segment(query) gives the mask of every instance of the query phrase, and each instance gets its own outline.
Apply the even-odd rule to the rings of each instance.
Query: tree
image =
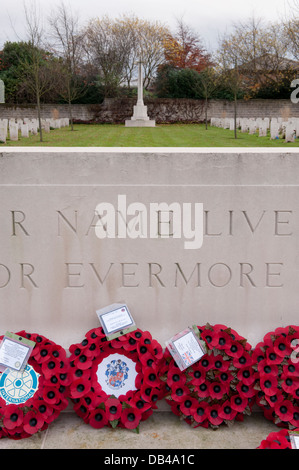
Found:
[[[84,93],[84,87],[80,75],[80,69],[82,64],[84,35],[79,25],[78,15],[74,15],[71,10],[70,6],[66,7],[62,2],[51,15],[49,19],[50,29],[50,36],[54,42],[52,48],[57,56],[61,59],[61,83],[60,94],[67,102],[69,106],[69,114],[71,129],[73,131],[72,102]]]
[[[299,60],[299,0],[293,0],[293,3],[290,4],[290,10],[291,14],[284,22],[284,29],[288,48],[292,55],[296,60]]]
[[[214,66],[209,65],[199,74],[200,84],[202,94],[205,101],[205,123],[206,131],[208,128],[208,105],[209,99],[213,98],[214,95],[219,85],[219,74]]]
[[[285,82],[291,80],[296,68],[296,64],[287,58],[288,52],[288,48],[284,39],[284,31],[281,23],[270,23],[264,24],[263,20],[253,17],[244,22],[240,22],[234,25],[233,32],[221,40],[222,57],[225,50],[229,57],[234,56],[233,62],[237,64],[239,75],[242,80],[242,87],[247,98],[258,97],[263,97],[264,90],[272,90],[272,94],[279,94],[279,90],[285,86]]]
[[[167,34],[164,41],[164,54],[166,63],[174,67],[191,69],[200,72],[210,63],[210,56],[204,48],[201,42],[201,38],[187,25],[181,19],[177,21],[177,28],[174,35],[170,34]]]
[[[125,67],[128,62],[129,48],[129,42],[123,32],[122,28],[107,16],[100,19],[94,19],[90,21],[86,29],[84,48],[90,62],[90,66],[99,71],[99,80],[103,86],[105,97],[112,97],[117,94],[119,86],[123,82],[125,75],[124,71]]]
[[[236,140],[237,138],[237,104],[239,96],[241,92],[243,83],[242,76],[240,72],[240,55],[239,50],[235,43],[228,37],[224,37],[221,41],[218,52],[218,64],[220,68],[221,74],[221,78],[222,82],[231,92],[233,97],[234,103],[234,134]]]
[[[21,61],[20,63],[23,69],[23,83],[35,96],[38,114],[40,140],[42,143],[43,139],[41,116],[41,99],[42,95],[54,89],[57,82],[57,73],[52,73],[58,61],[52,60],[51,56],[44,53],[44,51],[41,47],[44,39],[44,32],[40,14],[34,2],[29,9],[24,5],[25,15],[25,21],[27,29],[29,53],[28,57]],[[50,67],[54,64],[54,68]]]

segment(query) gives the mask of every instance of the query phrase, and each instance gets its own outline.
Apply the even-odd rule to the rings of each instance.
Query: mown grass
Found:
[[[284,148],[299,147],[299,138],[293,143],[286,143],[283,139],[275,140],[271,140],[269,136],[265,137],[238,132],[238,138],[234,139],[234,132],[226,129],[211,127],[206,130],[204,125],[200,124],[184,124],[158,125],[154,128],[128,128],[123,125],[89,125],[79,124],[74,126],[74,131],[69,127],[51,130],[50,133],[43,133],[43,142],[40,142],[39,135],[26,138],[20,138],[17,142],[13,141],[7,140],[6,144],[0,144],[0,149],[4,146],[61,147],[280,147]]]

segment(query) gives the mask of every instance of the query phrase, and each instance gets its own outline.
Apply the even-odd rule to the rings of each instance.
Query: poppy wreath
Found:
[[[258,448],[256,449],[292,449],[289,433],[290,432],[286,429],[282,429],[282,430],[276,432],[272,432],[268,435],[266,439],[262,440]],[[299,431],[299,428],[294,431]]]
[[[36,343],[27,362],[27,365],[23,373],[10,371],[0,373],[0,386],[1,390],[0,407],[0,438],[7,437],[16,440],[29,437],[46,429],[68,405],[68,386],[70,381],[69,368],[69,362],[66,356],[66,352],[63,348],[52,341],[41,335],[28,333],[22,329],[17,335],[31,340]],[[1,341],[4,336],[0,336]]]
[[[167,349],[163,352],[165,361],[162,379],[165,383],[166,393],[165,400],[171,407],[172,412],[183,419],[194,428],[201,426],[206,428],[210,427],[216,429],[223,423],[230,425],[236,420],[242,421],[245,414],[250,416],[256,392],[254,388],[256,373],[253,368],[252,351],[251,347],[247,340],[239,335],[234,330],[223,325],[208,325],[198,327],[200,337],[207,345],[207,353],[197,362],[183,371],[180,370]]]
[[[263,342],[258,343],[254,350],[253,357],[254,355],[256,365],[255,367],[258,373],[258,379],[256,385],[258,391],[256,402],[263,411],[266,418],[272,421],[278,426],[290,429],[294,429],[299,427],[299,358],[297,355],[299,340],[299,327],[291,325],[286,327],[280,327],[271,332],[267,333],[264,337]]]
[[[107,339],[101,326],[87,332],[83,341],[70,347],[70,359],[72,378],[69,395],[73,402],[75,412],[88,424],[95,428],[112,427],[126,428],[138,433],[140,422],[146,420],[157,407],[156,402],[163,397],[163,384],[159,378],[163,357],[163,351],[161,345],[153,338],[149,332],[138,329],[111,340]],[[129,381],[133,373],[133,383]],[[126,366],[131,363],[131,370]]]

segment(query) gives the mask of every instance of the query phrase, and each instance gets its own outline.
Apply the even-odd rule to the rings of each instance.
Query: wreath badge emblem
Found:
[[[106,382],[107,386],[113,390],[118,390],[124,386],[125,382],[128,377],[129,368],[125,362],[119,359],[117,360],[113,360],[109,363],[107,364],[107,368],[105,373],[106,377]]]

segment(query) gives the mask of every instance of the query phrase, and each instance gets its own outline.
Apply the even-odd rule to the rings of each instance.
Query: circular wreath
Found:
[[[183,371],[181,371],[166,348],[164,355],[165,360],[163,381],[165,381],[167,394],[165,398],[173,413],[181,417],[193,427],[217,428],[223,423],[230,425],[236,420],[242,420],[245,414],[250,415],[256,392],[254,388],[256,373],[253,368],[252,351],[250,344],[233,330],[223,325],[206,325],[197,327],[201,338],[207,344],[207,353],[197,362]]]
[[[85,422],[95,428],[101,428],[105,426],[125,428],[139,432],[139,423],[148,418],[157,407],[156,402],[163,396],[163,384],[160,380],[159,376],[163,358],[163,351],[161,345],[153,339],[150,333],[139,329],[108,341],[103,330],[100,326],[87,332],[83,341],[70,347],[70,360],[72,376],[72,382],[70,388],[70,397],[74,404],[74,410]],[[129,383],[132,370],[133,368],[133,385],[127,391],[122,388]],[[129,361],[133,366],[129,372],[127,365]]]
[[[277,432],[272,432],[268,435],[266,439],[262,440],[258,448],[256,449],[292,449],[289,433],[288,429],[283,429]],[[296,431],[299,431],[299,429],[296,429]]]
[[[68,406],[67,391],[70,378],[69,373],[69,363],[66,356],[66,351],[60,346],[40,334],[30,334],[23,330],[16,335],[32,340],[36,343],[28,360],[26,368],[23,372],[3,371],[0,375],[1,388],[0,409],[0,437],[7,437],[15,440],[29,437],[36,433],[47,429],[48,425],[56,419],[62,410]]]
[[[263,411],[266,418],[274,422],[277,426],[292,429],[299,427],[299,358],[298,354],[299,336],[299,327],[291,325],[286,327],[280,327],[265,335],[263,342],[258,343],[254,350],[253,354],[256,362],[256,369],[258,373],[258,378],[256,386],[258,388],[257,403]]]

